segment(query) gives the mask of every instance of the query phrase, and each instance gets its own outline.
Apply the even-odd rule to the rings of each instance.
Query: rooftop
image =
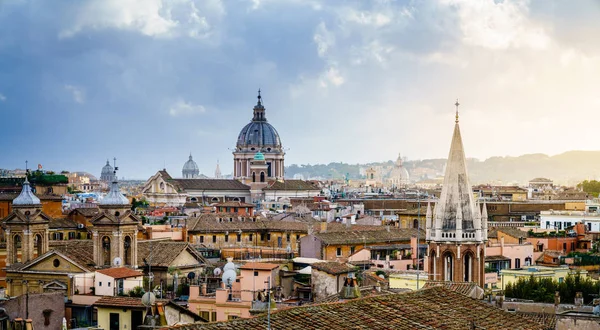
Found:
[[[261,270],[271,270],[275,269],[280,266],[277,264],[267,263],[253,262],[249,262],[238,268],[240,269]]]
[[[318,262],[311,265],[313,269],[325,272],[329,274],[335,275],[344,274],[349,272],[353,272],[357,270],[357,267],[348,264],[332,261],[328,261],[324,262]]]
[[[519,329],[540,330],[545,328],[541,323],[502,310],[479,300],[473,299],[440,286],[430,288],[398,294],[391,294],[357,299],[341,302],[305,306],[281,310],[271,313],[270,320],[272,329],[326,329],[330,330],[347,329],[469,329],[475,328],[488,329]],[[192,324],[175,326],[171,329],[191,330],[196,329],[254,329],[265,328],[267,323],[267,314],[252,318],[205,324]]]
[[[117,268],[111,268],[99,270],[97,272],[108,276],[117,279],[135,277],[142,276],[143,274],[142,272],[134,270],[129,268],[123,267],[119,267]]]

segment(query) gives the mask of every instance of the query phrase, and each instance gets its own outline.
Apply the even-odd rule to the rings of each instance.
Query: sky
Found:
[[[23,168],[26,160],[52,170],[87,171],[98,176],[107,158],[116,157],[121,177],[145,179],[164,167],[175,176],[179,175],[190,151],[203,173],[212,177],[217,161],[223,173],[232,173],[232,153],[240,129],[250,121],[257,92],[261,88],[268,121],[278,130],[287,153],[286,164],[311,164],[335,162],[362,163],[395,159],[400,151],[408,159],[446,158],[454,123],[454,103],[459,99],[461,130],[467,156],[477,158],[534,153],[556,154],[569,150],[600,150],[596,125],[600,120],[600,0],[559,1],[473,0],[406,1],[278,0],[53,0],[0,0],[0,151],[0,168]]]

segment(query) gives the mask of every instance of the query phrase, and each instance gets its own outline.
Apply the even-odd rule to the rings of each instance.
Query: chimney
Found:
[[[417,257],[418,253],[418,246],[417,237],[415,236],[411,236],[411,243],[410,241],[411,249],[411,254],[413,261],[419,257]]]
[[[390,228],[389,224],[387,225],[386,226],[386,231],[389,232],[390,232]]]
[[[576,297],[575,295],[574,303],[576,307],[582,307],[584,302],[584,301],[583,297],[582,292],[576,292]]]
[[[321,228],[320,232],[323,233],[327,231],[327,221],[325,220],[326,221],[322,221],[321,224]]]
[[[25,329],[28,330],[33,330],[33,328],[32,319],[26,319]]]
[[[346,226],[347,228],[351,228],[351,219],[352,218],[348,217],[346,219]]]
[[[202,283],[201,286],[201,292],[202,296],[206,296],[207,294],[207,285],[206,283]]]

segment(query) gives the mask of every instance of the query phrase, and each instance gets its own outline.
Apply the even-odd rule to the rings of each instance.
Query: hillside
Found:
[[[600,179],[600,151],[569,151],[564,153],[552,156],[541,154],[529,154],[516,157],[492,157],[482,161],[474,159],[468,159],[468,167],[470,178],[473,184],[485,183],[524,184],[529,180],[538,177],[547,177],[560,184],[573,185],[585,179]],[[381,163],[357,164],[337,163],[310,165],[292,165],[286,168],[286,177],[292,177],[296,174],[301,174],[306,178],[319,177],[325,179],[333,178],[342,179],[347,173],[350,179],[361,178],[360,169],[372,166],[393,166],[392,160]],[[424,172],[441,174],[445,163],[445,159],[428,159],[424,160],[405,160],[405,166],[411,175],[411,180],[416,179],[414,174]]]

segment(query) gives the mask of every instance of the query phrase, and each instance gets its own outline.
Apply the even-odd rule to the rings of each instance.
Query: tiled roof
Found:
[[[514,238],[526,238],[528,237],[528,233],[515,227],[497,227],[496,230]]]
[[[423,288],[428,288],[432,287],[441,286],[449,290],[459,293],[463,295],[470,296],[473,290],[477,288],[477,284],[472,282],[461,282],[439,281],[427,281]]]
[[[35,196],[39,198],[42,201],[62,201],[63,197],[56,195],[50,195],[36,194]],[[17,193],[0,193],[0,201],[11,201],[15,199],[19,194]]]
[[[97,272],[111,277],[117,279],[134,277],[143,276],[143,273],[140,272],[126,267],[117,267],[115,268],[110,268],[99,270]]]
[[[330,330],[345,329],[438,329],[459,330],[476,328],[483,329],[540,330],[545,328],[536,322],[504,311],[482,301],[470,298],[442,287],[435,287],[411,292],[355,299],[343,302],[304,306],[271,312],[270,321],[272,329],[326,329]],[[174,326],[170,329],[190,330],[201,329],[256,329],[265,328],[267,324],[267,315],[263,315],[248,319],[238,319],[227,322],[220,322],[208,324],[193,324]]]
[[[49,227],[50,229],[69,228],[76,228],[78,227],[78,223],[70,219],[64,218],[60,219],[56,218],[52,218],[49,223]]]
[[[321,239],[323,243],[332,245],[349,244],[360,244],[385,243],[410,242],[411,236],[417,236],[417,229],[411,228],[407,229],[391,228],[388,230],[384,229],[380,226],[368,226],[371,227],[377,227],[377,230],[356,231],[356,226],[352,226],[349,230],[330,231],[328,225],[328,231],[323,233],[316,233],[315,236]],[[425,232],[421,229],[420,237],[425,238]]]
[[[173,262],[183,251],[187,249],[189,253],[195,256],[199,263],[206,263],[205,259],[186,242],[182,242],[166,240],[140,240],[138,243],[138,257],[137,263],[141,266],[145,264],[144,259],[150,263],[152,267],[169,267]]]
[[[556,321],[556,316],[554,313],[550,314],[544,313],[538,313],[520,312],[518,311],[514,313],[524,318],[532,320],[543,325],[545,330],[553,330],[555,329]]]
[[[484,257],[486,262],[491,261],[502,261],[511,260],[510,258],[500,255],[489,255]]]
[[[530,182],[543,182],[552,183],[553,181],[549,179],[545,178],[537,177],[539,178],[535,178],[529,181]]]
[[[95,207],[93,208],[78,208],[73,210],[68,214],[78,213],[84,216],[85,217],[91,217],[89,218],[96,216],[99,212],[99,208]]]
[[[245,190],[249,191],[250,187],[236,180],[230,179],[172,179],[168,181],[173,183],[183,190]]]
[[[49,241],[49,249],[59,251],[74,261],[83,266],[91,266],[95,265],[93,257],[93,240],[68,240],[66,241]]]
[[[98,300],[94,304],[94,306],[107,307],[120,307],[139,308],[143,308],[147,307],[142,304],[141,298],[132,297],[110,296],[104,296]]]
[[[333,275],[344,274],[350,272],[356,271],[358,268],[355,266],[343,263],[332,261],[328,261],[326,262],[318,262],[311,265],[313,269],[325,272]]]
[[[277,264],[267,263],[253,262],[249,262],[238,268],[241,269],[246,269],[265,270],[272,270],[280,266]]]
[[[320,191],[320,188],[314,185],[310,182],[305,181],[301,180],[284,180],[283,182],[279,181],[274,181],[262,190],[311,190]]]
[[[213,206],[222,207],[254,207],[255,205],[253,204],[245,203],[237,201],[229,201],[222,203],[218,203]]]
[[[360,297],[368,297],[389,294],[395,294],[394,292],[375,287],[376,286],[364,286],[359,288]],[[319,300],[316,304],[325,303],[329,303],[342,301],[342,298],[340,297],[340,293],[336,293],[323,298]]]

